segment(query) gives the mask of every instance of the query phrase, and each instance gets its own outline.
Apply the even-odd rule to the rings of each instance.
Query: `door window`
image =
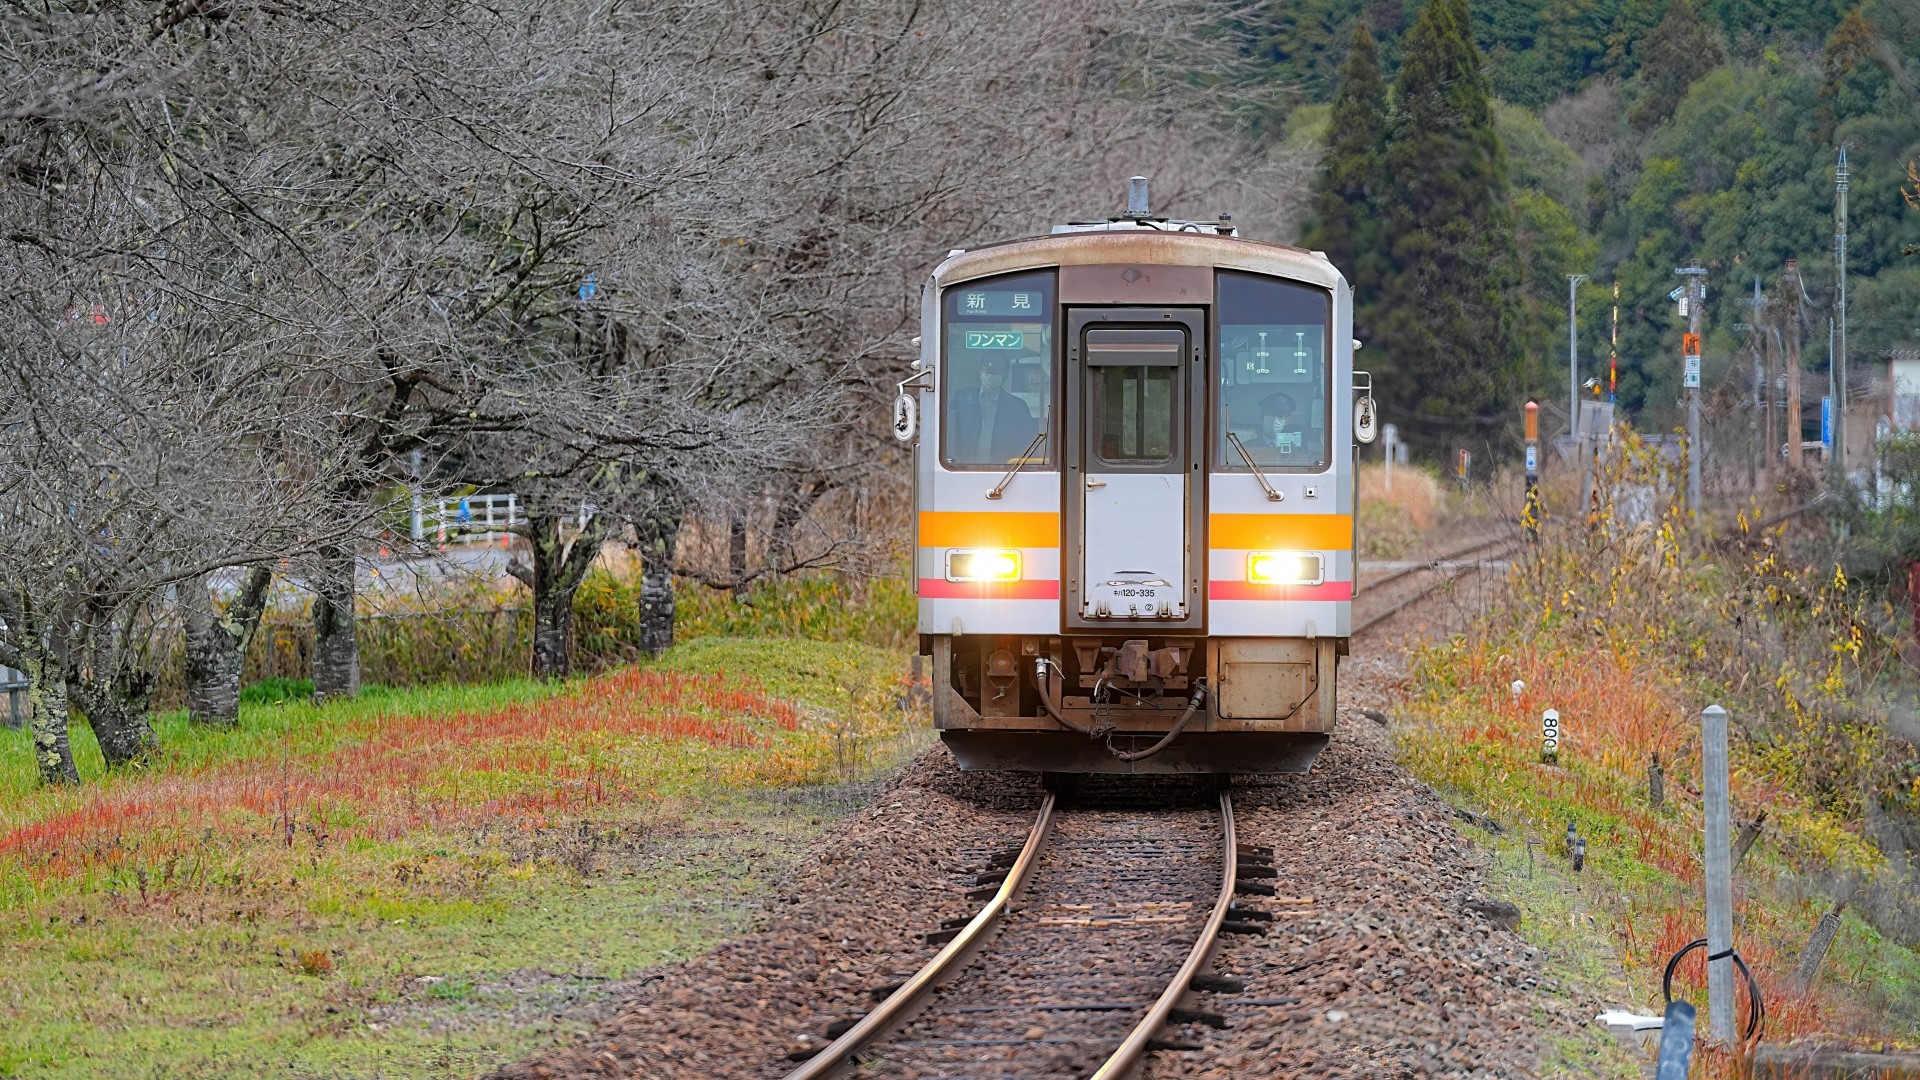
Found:
[[[1090,430],[1094,460],[1106,465],[1135,468],[1173,463],[1179,428],[1175,376],[1185,349],[1185,333],[1174,329],[1089,329],[1085,335],[1090,396]]]

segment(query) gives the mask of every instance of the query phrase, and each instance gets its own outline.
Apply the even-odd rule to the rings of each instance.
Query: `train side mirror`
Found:
[[[1363,445],[1370,445],[1375,442],[1378,435],[1378,421],[1375,403],[1370,394],[1359,398],[1355,403],[1354,435],[1357,442]]]
[[[899,383],[893,411],[893,434],[897,441],[910,444],[916,439],[918,431],[918,402],[912,390],[916,388],[926,390],[931,388],[922,380],[930,380],[931,370],[922,366],[922,361],[916,358],[911,365],[915,373]],[[917,346],[920,340],[917,336],[914,340]]]
[[[1353,389],[1356,394],[1353,430],[1356,443],[1370,446],[1378,436],[1378,413],[1372,394],[1372,382],[1370,373],[1356,370],[1353,374]],[[1357,339],[1354,347],[1360,347]]]
[[[904,443],[912,443],[917,436],[918,418],[918,404],[909,393],[902,391],[897,397],[894,403],[893,420],[893,434],[897,441]]]

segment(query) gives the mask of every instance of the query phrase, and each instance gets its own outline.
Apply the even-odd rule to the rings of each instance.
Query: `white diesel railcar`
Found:
[[[1231,224],[1152,218],[1136,177],[1125,217],[1056,227],[1050,235],[951,253],[933,272],[923,295],[921,352],[897,406],[896,434],[915,443],[915,568],[921,653],[931,656],[934,723],[964,768],[1060,772],[1286,773],[1306,769],[1335,730],[1338,659],[1347,652],[1354,587],[1355,443],[1371,441],[1374,418],[1366,374],[1354,372],[1350,286],[1323,254],[1240,238]]]

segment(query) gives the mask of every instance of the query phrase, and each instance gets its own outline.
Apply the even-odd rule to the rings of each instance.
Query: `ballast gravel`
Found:
[[[1481,859],[1455,828],[1453,808],[1393,762],[1390,721],[1408,642],[1433,629],[1402,617],[1355,643],[1355,655],[1343,661],[1343,717],[1333,744],[1308,774],[1237,781],[1233,792],[1241,843],[1274,850],[1276,896],[1242,898],[1274,914],[1266,935],[1224,938],[1213,970],[1244,981],[1241,992],[1199,995],[1195,1004],[1226,1016],[1225,1029],[1195,1025],[1166,1032],[1166,1041],[1196,1049],[1162,1050],[1149,1056],[1150,1077],[1526,1077],[1538,1074],[1543,1046],[1575,1033],[1601,1004],[1565,987],[1548,988],[1539,955],[1485,912]],[[961,774],[937,746],[903,770],[872,804],[846,819],[818,844],[785,891],[768,902],[761,930],[664,972],[612,1018],[569,1044],[497,1072],[498,1080],[570,1077],[782,1077],[802,1051],[824,1045],[830,1025],[856,1017],[937,951],[921,935],[978,908],[964,896],[995,853],[1022,843],[1041,793],[1037,777]],[[1361,715],[1364,708],[1387,716],[1385,725]],[[1424,617],[1447,620],[1428,603]]]

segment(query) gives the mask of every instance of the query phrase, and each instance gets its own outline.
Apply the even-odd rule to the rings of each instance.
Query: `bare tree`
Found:
[[[190,719],[213,726],[233,726],[237,721],[245,653],[265,611],[273,571],[265,563],[246,567],[237,585],[236,594],[223,610],[217,611],[210,593],[212,574],[179,585],[184,637],[185,690]]]

